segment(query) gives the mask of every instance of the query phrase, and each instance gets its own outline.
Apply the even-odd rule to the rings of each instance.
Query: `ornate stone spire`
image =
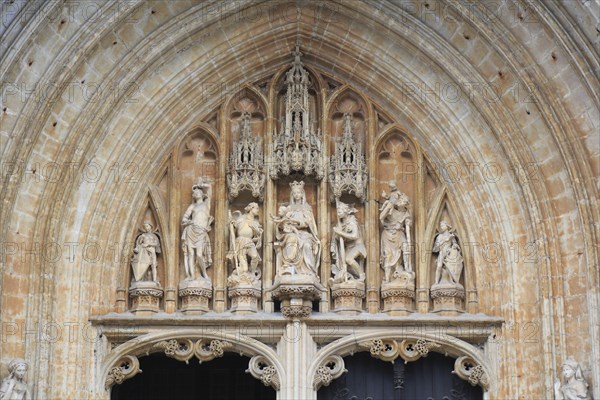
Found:
[[[331,157],[330,166],[331,201],[335,201],[344,193],[354,194],[361,202],[365,202],[367,179],[366,164],[362,146],[362,143],[358,143],[354,140],[352,128],[352,117],[347,112],[343,117],[343,133],[341,138],[336,141],[335,152]]]
[[[285,118],[281,131],[275,134],[274,143],[274,165],[270,172],[271,179],[276,179],[288,175],[292,172],[302,172],[306,175],[312,175],[319,180],[323,178],[324,174],[321,146],[321,133],[319,129],[316,133],[314,128],[316,124],[310,113],[310,109],[308,88],[310,84],[310,78],[300,58],[302,54],[297,42],[291,69],[287,73],[285,82],[287,89],[285,100]]]
[[[227,173],[227,180],[230,199],[237,197],[241,190],[248,190],[252,192],[252,196],[259,198],[262,202],[264,195],[265,176],[263,170],[263,155],[260,137],[253,137],[250,124],[250,113],[244,112],[241,119],[240,126],[240,139],[235,143],[230,156]]]

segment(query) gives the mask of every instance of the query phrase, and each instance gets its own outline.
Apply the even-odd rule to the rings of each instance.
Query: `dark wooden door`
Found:
[[[318,400],[478,400],[484,398],[481,387],[475,387],[451,373],[455,359],[436,353],[431,353],[425,358],[406,364],[399,357],[394,364],[373,358],[369,353],[363,352],[344,358],[346,368],[348,372],[336,380],[328,387],[321,388],[318,393]]]
[[[153,354],[148,356],[140,358],[140,367],[143,372],[119,385],[113,386],[111,394],[111,400],[160,400],[164,399],[191,400],[228,400],[232,399],[249,400],[268,400],[276,398],[276,393],[272,388],[264,386],[261,382],[244,371],[248,368],[249,358],[226,353],[223,357],[199,364],[197,359],[193,358],[186,364],[159,354]]]

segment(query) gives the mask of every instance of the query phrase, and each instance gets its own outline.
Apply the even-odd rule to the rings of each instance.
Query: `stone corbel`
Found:
[[[316,390],[323,386],[328,386],[332,380],[336,379],[346,372],[345,365],[342,357],[335,355],[333,355],[326,358],[317,369],[313,381],[313,388]]]
[[[479,385],[486,391],[489,389],[489,378],[483,367],[472,358],[468,356],[462,356],[456,359],[454,369],[452,372],[462,379],[468,381],[473,386]]]
[[[261,355],[257,355],[252,357],[249,363],[249,366],[246,372],[251,374],[255,378],[260,380],[266,386],[272,386],[275,390],[279,390],[280,386],[280,379],[276,369],[268,360],[267,358]]]
[[[405,363],[415,361],[422,357],[426,357],[430,350],[442,347],[438,344],[433,342],[428,342],[422,339],[409,339],[403,340],[400,344],[395,340],[388,339],[384,340],[380,339],[376,339],[369,341],[360,343],[358,347],[367,348],[373,357],[386,361],[394,362],[399,356],[403,359]]]
[[[234,346],[227,341],[215,340],[208,341],[204,339],[200,339],[195,342],[190,339],[173,339],[166,341],[161,341],[155,344],[153,348],[163,349],[166,356],[176,359],[176,360],[188,363],[193,356],[196,356],[200,362],[209,361],[213,360],[215,358],[223,356],[225,349],[226,349]]]
[[[118,360],[109,371],[107,377],[105,381],[105,387],[107,391],[115,384],[120,384],[124,381],[131,378],[142,371],[139,367],[139,360],[134,356],[129,355],[125,355]]]

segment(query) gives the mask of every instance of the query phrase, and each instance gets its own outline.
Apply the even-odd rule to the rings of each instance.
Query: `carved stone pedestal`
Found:
[[[132,285],[129,289],[129,296],[132,301],[131,311],[137,315],[150,315],[160,311],[159,304],[164,292],[159,283],[152,281],[138,281],[132,283]]]
[[[231,298],[231,312],[238,314],[247,314],[256,313],[258,310],[258,300],[261,296],[260,282],[258,285],[239,285],[229,288],[228,297]]]
[[[272,291],[272,297],[281,301],[281,310],[284,317],[289,318],[305,318],[311,315],[312,307],[312,301],[320,298],[325,289],[316,278],[310,275],[284,275],[276,278]]]
[[[357,315],[363,311],[362,303],[365,296],[365,286],[364,282],[353,280],[346,282],[338,283],[331,285],[332,296],[334,300],[334,312],[345,315]]]
[[[207,280],[185,280],[180,283],[178,292],[181,299],[181,311],[190,314],[201,314],[209,311],[209,301],[212,297],[212,283]]]
[[[381,294],[383,299],[384,305],[383,311],[390,315],[399,316],[408,315],[414,311],[415,288],[414,279],[414,274],[407,272],[396,272],[392,281],[383,283],[381,289]]]
[[[464,304],[465,300],[465,291],[463,286],[459,284],[445,283],[435,284],[431,287],[431,297],[433,301],[433,312],[450,316],[464,313],[465,308]]]

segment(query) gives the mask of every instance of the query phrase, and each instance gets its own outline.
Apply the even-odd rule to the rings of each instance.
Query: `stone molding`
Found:
[[[431,350],[449,356],[456,357],[454,373],[462,379],[467,380],[470,384],[481,386],[484,391],[488,391],[495,381],[489,361],[482,350],[471,344],[451,336],[419,335],[399,335],[381,330],[359,335],[349,335],[327,345],[318,351],[308,371],[309,376],[314,383],[324,378],[320,377],[324,371],[321,367],[333,356],[343,357],[361,351],[368,350],[372,356],[385,361],[393,362],[399,357],[403,359],[405,363],[415,361],[422,357],[426,357]]]
[[[276,390],[280,388],[282,366],[273,350],[266,345],[250,337],[243,335],[218,334],[219,338],[209,335],[200,335],[180,330],[168,332],[152,333],[136,337],[112,349],[107,356],[100,371],[105,390],[109,390],[115,384],[120,384],[134,376],[141,371],[138,357],[162,351],[167,356],[186,363],[194,356],[202,362],[212,360],[218,357],[222,357],[226,351],[236,352],[241,355],[252,356],[247,372],[251,373],[253,377],[259,379],[267,386],[271,386]]]

